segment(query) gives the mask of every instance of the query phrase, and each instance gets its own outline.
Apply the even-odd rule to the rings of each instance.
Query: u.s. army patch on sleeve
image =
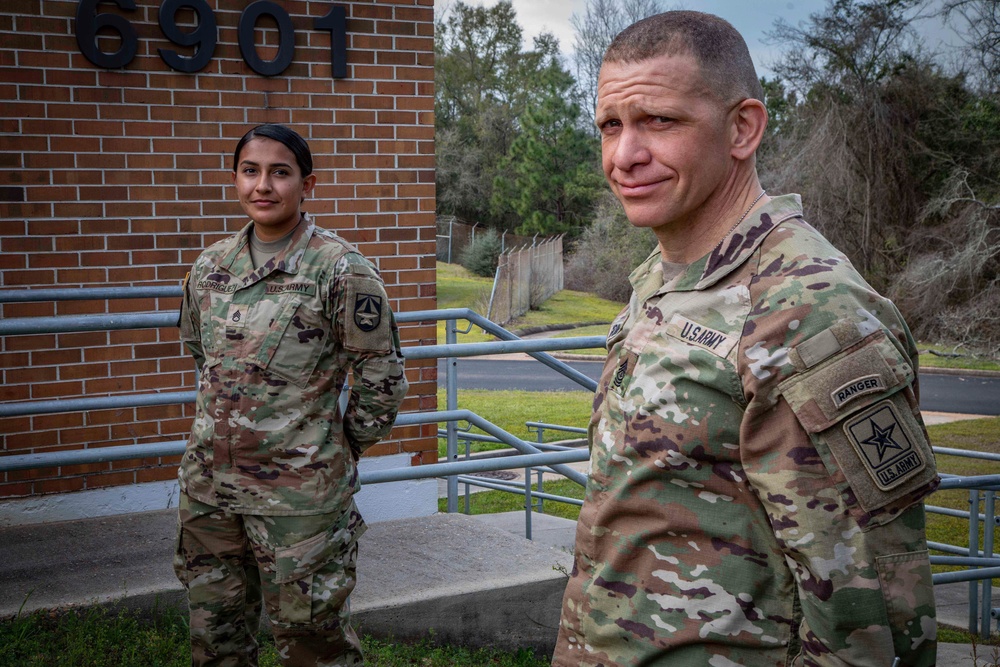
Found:
[[[375,330],[379,325],[381,321],[382,305],[382,297],[378,295],[362,293],[355,294],[354,315],[354,322],[361,331],[368,332]]]
[[[879,489],[887,491],[898,486],[925,468],[926,462],[918,449],[914,435],[910,433],[905,422],[897,413],[897,408],[891,400],[885,400],[853,417],[844,424],[846,435],[860,456],[860,460]]]

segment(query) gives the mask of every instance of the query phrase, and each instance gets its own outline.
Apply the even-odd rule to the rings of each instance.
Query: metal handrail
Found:
[[[577,500],[530,489],[530,474],[532,469],[552,469],[583,485],[587,478],[566,464],[588,460],[586,448],[567,448],[522,440],[470,411],[456,409],[454,390],[454,363],[448,364],[449,409],[441,412],[403,414],[395,421],[399,425],[447,422],[449,462],[360,473],[362,483],[370,484],[445,476],[449,481],[449,511],[454,511],[453,498],[458,482],[526,495],[526,532],[530,538],[531,496],[579,504]],[[552,339],[523,340],[468,308],[397,313],[398,323],[448,320],[448,344],[403,348],[408,359],[454,358],[515,352],[524,352],[592,392],[597,382],[544,351],[603,347],[605,338],[598,336]],[[934,584],[968,581],[970,585],[970,631],[975,632],[976,580],[983,580],[982,619],[983,636],[989,636],[989,615],[997,616],[997,610],[989,610],[991,578],[1000,576],[999,558],[993,555],[993,526],[1000,525],[996,516],[994,491],[1000,490],[1000,475],[964,476],[944,475],[939,489],[970,489],[972,512],[934,508],[928,510],[970,519],[970,545],[968,549],[929,542],[929,548],[957,555],[931,557],[931,563],[979,568],[933,575]],[[176,327],[176,312],[132,313],[0,319],[0,335],[11,335]],[[186,440],[0,457],[0,471],[177,455],[183,454]],[[0,403],[0,417],[188,403],[196,399],[193,390],[136,395],[119,395],[57,400]],[[0,303],[181,297],[181,286],[165,286],[102,288],[64,288],[29,290],[0,290]],[[471,434],[459,434],[454,424],[464,421],[488,433],[491,440],[507,443],[519,452],[513,455],[457,460],[456,438],[478,439]],[[463,319],[500,339],[495,342],[457,344],[454,334],[454,322]],[[468,473],[526,467],[525,484],[469,478]],[[1000,461],[1000,455],[936,447],[934,453]],[[584,429],[533,422],[529,425],[536,429],[555,428],[581,433]],[[982,552],[978,547],[978,521],[987,522],[986,540]],[[987,490],[984,513],[978,511],[978,490]]]

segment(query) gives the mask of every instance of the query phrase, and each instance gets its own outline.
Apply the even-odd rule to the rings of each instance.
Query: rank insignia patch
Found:
[[[359,293],[355,295],[354,314],[354,319],[355,323],[361,331],[368,332],[375,330],[379,325],[381,321],[382,301],[382,297],[378,295]]]
[[[626,375],[627,371],[628,364],[628,360],[624,360],[618,367],[616,371],[613,379],[612,386],[619,389],[622,385]]]
[[[925,467],[926,463],[915,445],[914,441],[896,412],[897,408],[891,401],[884,401],[850,419],[844,426],[845,432],[859,455],[864,466],[879,488],[884,491],[894,488],[913,476]]]

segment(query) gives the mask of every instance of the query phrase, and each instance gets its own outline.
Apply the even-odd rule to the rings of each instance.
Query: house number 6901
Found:
[[[238,30],[238,43],[243,60],[257,73],[264,76],[278,75],[290,65],[294,56],[294,28],[286,10],[270,0],[257,0],[246,7],[240,15]],[[206,67],[213,56],[218,37],[216,16],[205,0],[163,0],[159,9],[159,25],[165,37],[178,46],[195,47],[193,55],[182,55],[171,49],[157,49],[166,65],[179,72],[194,73]],[[124,68],[134,59],[138,47],[138,38],[135,29],[125,17],[115,14],[97,14],[100,2],[110,2],[127,11],[135,11],[135,0],[79,0],[76,16],[75,29],[77,41],[84,56],[96,66],[109,69]],[[333,78],[347,77],[346,52],[346,13],[343,6],[333,5],[325,15],[314,20],[313,29],[330,31],[331,35],[331,64]],[[279,45],[277,53],[270,61],[259,57],[253,35],[257,22],[262,16],[269,16],[278,26]],[[118,33],[121,43],[117,51],[111,52],[102,51],[96,39],[101,28],[109,28]],[[193,10],[198,22],[192,31],[185,32],[176,23],[177,11],[185,8]]]

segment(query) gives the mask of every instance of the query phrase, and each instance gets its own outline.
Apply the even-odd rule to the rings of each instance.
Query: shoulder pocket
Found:
[[[344,347],[354,351],[370,351],[386,353],[393,348],[392,320],[387,297],[383,285],[377,278],[358,275],[349,275],[344,279],[345,299],[345,307],[343,327],[344,333]]]
[[[778,385],[779,392],[789,404],[803,428],[807,431],[832,476],[846,478],[841,488],[854,515],[863,529],[886,523],[935,488],[937,476],[932,451],[915,413],[916,401],[911,387],[914,377],[913,371],[883,331],[879,331],[803,372],[797,374]]]

